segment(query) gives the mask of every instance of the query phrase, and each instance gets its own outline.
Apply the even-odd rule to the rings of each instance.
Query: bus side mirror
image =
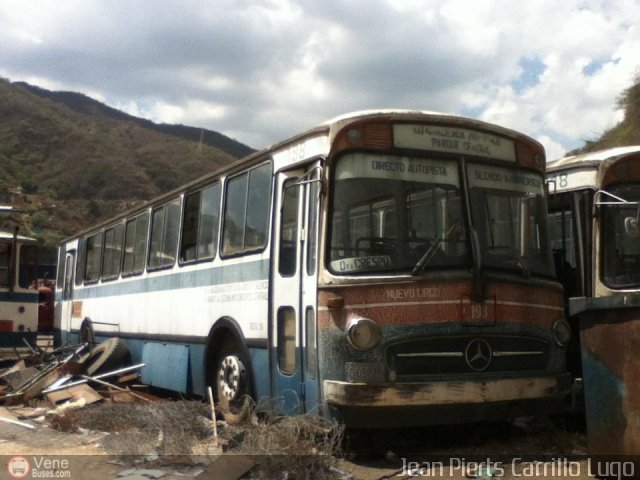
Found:
[[[544,183],[545,195],[548,196],[551,194],[555,194],[556,192],[556,179],[554,178],[547,178]],[[550,187],[552,186],[553,188]]]
[[[626,235],[631,238],[637,238],[640,234],[639,221],[638,217],[626,217],[624,220],[624,226]]]

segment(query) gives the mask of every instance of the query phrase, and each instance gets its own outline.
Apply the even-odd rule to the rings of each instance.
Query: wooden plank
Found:
[[[0,407],[0,423],[7,423],[12,424],[31,429],[36,428],[31,424],[19,421],[16,416],[4,407]]]
[[[256,462],[253,457],[241,455],[221,455],[205,469],[205,473],[204,478],[214,478],[217,480],[237,480],[245,474],[255,466]]]
[[[139,374],[137,373],[132,373],[130,374],[129,374],[118,377],[117,382],[118,384],[122,384],[127,383],[138,380],[139,378]]]
[[[85,384],[80,384],[66,389],[53,392],[46,394],[47,400],[54,406],[63,402],[71,400],[76,401],[80,399],[84,399],[87,405],[93,403],[103,400],[103,397],[91,387]]]

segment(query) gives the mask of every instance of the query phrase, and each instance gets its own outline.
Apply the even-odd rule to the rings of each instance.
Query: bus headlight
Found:
[[[379,344],[382,336],[379,326],[376,323],[369,319],[363,318],[358,318],[353,321],[348,328],[347,333],[347,337],[350,344],[353,348],[360,350],[368,350],[373,348]]]
[[[554,340],[558,345],[562,347],[566,346],[569,342],[571,338],[571,329],[568,323],[563,319],[559,319],[554,322],[552,327]]]

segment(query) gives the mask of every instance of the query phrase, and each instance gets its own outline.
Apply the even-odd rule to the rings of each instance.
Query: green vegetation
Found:
[[[625,110],[624,117],[620,123],[611,129],[603,133],[599,139],[592,141],[587,141],[584,147],[575,151],[571,154],[584,153],[604,149],[623,146],[636,145],[640,145],[640,75],[637,75],[634,85],[625,90],[618,98],[617,107]]]
[[[127,115],[82,95],[68,92],[51,92],[22,83],[12,83],[0,78],[0,201],[22,210],[12,218],[0,218],[0,228],[11,230],[17,221],[22,234],[35,236],[48,245],[53,245],[62,238],[199,177],[235,160],[239,153],[251,153],[251,149],[218,133],[184,126],[159,125]],[[222,138],[220,148],[211,145]]]

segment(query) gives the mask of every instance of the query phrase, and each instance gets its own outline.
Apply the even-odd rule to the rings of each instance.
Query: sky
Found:
[[[624,118],[616,99],[640,74],[640,9],[635,0],[284,0],[0,0],[0,76],[13,81],[25,81],[48,89],[77,91],[131,114],[158,122],[177,123],[216,130],[259,150],[335,116],[355,110],[387,108],[425,109],[473,117],[520,131],[534,137],[546,147],[548,160],[553,160],[597,137]]]

